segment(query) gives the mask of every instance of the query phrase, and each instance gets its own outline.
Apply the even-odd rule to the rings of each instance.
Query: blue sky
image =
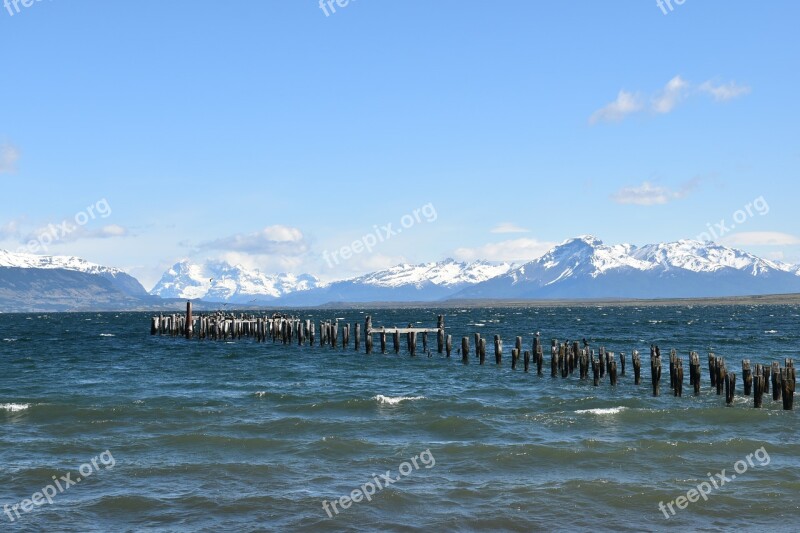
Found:
[[[42,252],[75,255],[130,271],[149,288],[177,259],[223,258],[267,271],[311,272],[329,280],[404,262],[423,262],[449,257],[520,261],[538,256],[552,244],[588,232],[610,243],[647,243],[696,237],[722,221],[721,242],[789,263],[800,262],[797,204],[800,163],[797,2],[687,1],[663,12],[654,1],[422,1],[354,0],[326,16],[316,0],[130,2],[45,0],[0,10],[0,44],[4,53],[0,113],[0,247]],[[392,222],[394,229],[425,205],[429,214],[371,248],[333,262],[323,258]],[[65,221],[73,228],[69,232],[47,229]],[[57,237],[42,240],[44,230]]]

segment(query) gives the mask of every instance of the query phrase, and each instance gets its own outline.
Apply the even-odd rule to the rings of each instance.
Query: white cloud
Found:
[[[308,251],[308,244],[301,230],[295,228],[279,225],[272,225],[254,233],[246,234],[238,234],[199,244],[199,248],[209,250],[219,250],[255,254],[275,254],[287,256],[301,255]]]
[[[644,107],[640,97],[632,93],[620,90],[616,100],[608,104],[602,108],[594,112],[589,119],[589,124],[594,124],[598,122],[618,122],[625,118],[627,115],[641,111]]]
[[[747,86],[738,85],[732,81],[726,84],[716,85],[711,81],[707,81],[700,85],[699,90],[709,94],[717,101],[724,102],[750,93],[751,89]]]
[[[18,148],[8,143],[0,144],[0,174],[7,173],[12,173],[16,171],[16,163],[19,159],[21,154]]]
[[[102,227],[97,234],[98,237],[119,237],[128,235],[128,230],[124,227],[116,224],[112,224]]]
[[[680,102],[686,98],[689,88],[689,83],[684,80],[679,74],[670,80],[662,91],[655,96],[652,101],[652,110],[657,113],[663,114],[671,112]]]
[[[723,244],[737,246],[787,246],[800,244],[800,238],[791,234],[780,232],[740,232],[724,237],[722,240]]]
[[[680,186],[679,190],[673,190],[667,187],[656,185],[648,181],[644,181],[641,185],[628,187],[624,187],[615,193],[611,195],[611,199],[616,203],[624,205],[640,205],[645,206],[666,204],[672,201],[687,197],[701,182],[701,178],[694,178]]]
[[[489,243],[479,247],[473,248],[469,248],[465,247],[456,249],[453,254],[456,259],[463,261],[472,261],[480,259],[495,261],[503,261],[514,262],[529,261],[542,256],[553,247],[556,243],[541,241],[529,238],[521,238],[493,243]]]
[[[496,234],[519,233],[527,233],[531,231],[521,227],[515,224],[511,223],[501,223],[496,226],[489,231]]]
[[[650,105],[645,106],[639,94],[621,90],[615,101],[594,112],[589,119],[590,125],[599,122],[618,122],[630,115],[648,110],[656,114],[668,114],[677,108],[679,104],[693,95],[703,93],[710,94],[716,102],[726,102],[750,92],[750,87],[732,81],[726,84],[716,84],[710,80],[704,82],[696,86],[678,74],[667,82],[665,86],[649,98]]]

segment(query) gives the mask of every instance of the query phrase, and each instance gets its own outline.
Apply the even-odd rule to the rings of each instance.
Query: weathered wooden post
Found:
[[[795,369],[792,360],[787,358],[785,361],[786,367],[782,373],[782,379],[781,384],[782,388],[783,410],[793,410],[793,396],[795,391],[796,381]]]
[[[693,387],[695,396],[700,395],[701,383],[701,367],[699,354],[696,352],[691,352],[690,356],[692,361],[692,369],[690,370],[693,381]]]
[[[497,365],[500,365],[502,360],[502,341],[499,335],[494,335],[494,350],[496,362]]]
[[[193,324],[192,309],[192,305],[191,301],[187,301],[186,308],[186,318],[185,335],[187,339],[191,339],[193,335]]]
[[[479,349],[481,336],[480,333],[474,333],[474,340],[476,348],[476,357],[479,357]]]
[[[742,373],[744,388],[744,396],[750,396],[752,387],[753,380],[750,360],[742,360]]]
[[[756,366],[753,385],[754,385],[753,393],[754,401],[754,408],[761,408],[763,401],[763,395],[765,391],[765,379],[763,371],[763,368],[761,364],[756,364]]]
[[[641,379],[641,363],[640,354],[638,350],[634,350],[632,353],[632,363],[634,370],[634,376],[635,380],[634,381],[635,385],[640,385]]]
[[[557,340],[553,338],[551,349],[551,377],[557,377],[558,367],[559,362],[558,361],[558,353]]]
[[[423,330],[422,335],[423,352],[426,354],[428,353],[428,332]]]
[[[485,361],[486,351],[486,341],[485,337],[480,339],[480,344],[478,348],[479,350],[479,355],[480,365],[483,365]]]
[[[675,373],[676,375],[675,369],[677,362],[677,351],[673,348],[670,353],[669,360],[670,366],[669,370],[670,376],[670,388],[674,390],[676,385],[675,382]]]
[[[452,348],[452,335],[448,334],[446,337],[446,356],[449,358],[451,356]]]
[[[723,391],[725,384],[725,377],[727,373],[723,357],[716,357],[715,362],[715,370],[717,375],[716,377],[717,395],[721,395]]]
[[[512,364],[511,366],[512,370],[515,370],[519,356],[519,351],[515,348],[511,350],[512,358]]]
[[[537,376],[543,376],[543,358],[542,345],[537,345],[537,351],[535,352],[537,369]]]
[[[653,391],[653,396],[659,396],[660,392],[660,382],[662,370],[661,361],[660,355],[656,352],[653,353],[655,354],[651,354],[651,376]]]
[[[360,323],[355,323],[354,340],[354,349],[356,352],[360,351],[361,327]],[[312,345],[313,343],[313,329],[312,331]]]
[[[682,397],[682,393],[684,378],[684,372],[682,360],[681,358],[677,358],[675,365],[675,384],[674,395],[677,397]]]
[[[417,333],[413,331],[409,333],[409,339],[410,345],[409,350],[412,357],[416,356],[417,346]]]
[[[395,326],[395,329],[393,333],[393,344],[394,352],[396,355],[400,353],[400,334],[399,329],[398,330]]]
[[[625,352],[620,352],[620,366],[621,366],[620,370],[620,374],[621,376],[625,376],[626,363]]]
[[[773,401],[777,401],[781,399],[782,393],[782,377],[779,364],[778,362],[773,362],[771,366],[772,375],[771,376],[773,395]]]
[[[439,354],[442,354],[444,350],[445,337],[444,324],[444,315],[438,315],[437,322],[437,349]]]
[[[156,335],[158,332],[159,327],[158,318],[154,316],[152,317],[151,318],[151,335]]]
[[[530,361],[531,357],[530,351],[525,350],[524,355],[524,370],[526,373],[529,372]]]
[[[711,386],[712,388],[716,388],[717,384],[717,379],[716,356],[712,351],[708,355],[708,362],[710,378]]]
[[[466,337],[462,337],[462,344],[461,348],[462,356],[462,362],[465,364],[469,363],[468,362],[469,350],[469,338],[465,336]]]
[[[371,317],[366,315],[365,320],[365,343],[367,356],[368,355],[372,354],[373,349],[372,326]]]
[[[736,377],[734,373],[726,373],[725,378],[725,387],[726,405],[730,405],[733,403],[735,394],[735,385]]]
[[[380,333],[380,338],[381,352],[382,354],[386,354],[386,333],[383,329]]]
[[[592,357],[593,383],[595,387],[599,386],[600,380],[600,369],[602,365],[599,359],[598,359],[593,356]]]

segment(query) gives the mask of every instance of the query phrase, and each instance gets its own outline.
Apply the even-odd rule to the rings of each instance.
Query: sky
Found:
[[[558,1],[354,0],[319,4],[318,0],[119,2],[43,0],[9,3],[0,9],[0,43],[3,81],[0,90],[0,248],[49,255],[74,255],[132,273],[149,289],[178,260],[222,259],[267,272],[311,273],[330,281],[406,262],[418,263],[448,258],[522,262],[539,256],[556,243],[588,233],[610,243],[644,244],[700,237],[788,263],[800,263],[800,139],[798,1],[769,2],[677,0]]]

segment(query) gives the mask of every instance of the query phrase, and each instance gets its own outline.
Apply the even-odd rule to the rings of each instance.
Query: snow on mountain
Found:
[[[270,275],[238,265],[232,265],[223,261],[208,261],[202,265],[194,264],[186,259],[177,263],[166,272],[150,293],[165,298],[202,299],[215,302],[248,303],[255,303],[273,300],[292,292],[308,290],[320,286],[320,282],[315,276],[286,274]]]
[[[506,263],[499,264],[483,261],[468,263],[448,259],[443,261],[416,265],[406,264],[399,265],[377,272],[358,277],[331,283],[325,286],[304,292],[296,292],[282,297],[280,302],[289,305],[318,305],[331,302],[427,302],[445,299],[466,287],[478,284],[509,272],[513,266]]]
[[[383,287],[420,286],[431,284],[438,286],[450,287],[467,284],[476,284],[508,272],[512,266],[506,263],[496,265],[486,261],[477,261],[470,263],[457,262],[451,258],[440,262],[420,264],[416,265],[403,264],[350,280],[351,282]]]
[[[507,273],[460,291],[454,298],[599,298],[610,297],[633,298],[701,297],[788,293],[800,291],[800,273],[787,265],[766,260],[749,253],[712,243],[686,240],[638,247],[626,244],[608,246],[594,236],[586,235],[561,243],[546,254]]]
[[[0,267],[17,268],[48,269],[62,269],[93,274],[119,274],[123,272],[119,269],[98,265],[77,257],[67,256],[47,256],[18,252],[12,252],[5,250],[0,250]]]
[[[77,257],[61,256],[45,256],[0,250],[0,309],[17,311],[38,310],[115,309],[133,308],[148,304],[152,299],[137,280],[119,269],[96,264]]]

